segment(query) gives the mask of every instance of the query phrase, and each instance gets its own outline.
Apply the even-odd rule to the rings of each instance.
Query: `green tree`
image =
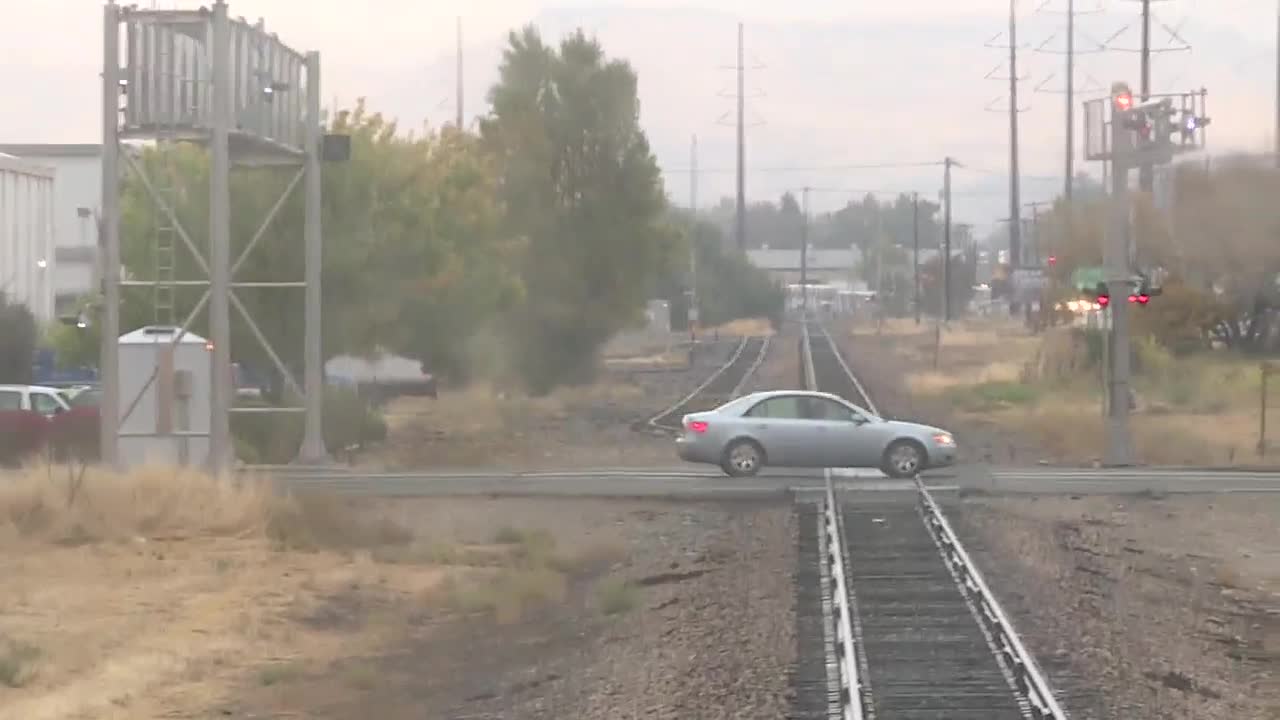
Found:
[[[505,232],[528,241],[521,274],[526,295],[509,316],[507,327],[519,361],[518,372],[529,391],[542,394],[558,384],[590,379],[601,344],[637,317],[662,261],[667,235],[661,224],[665,201],[657,164],[640,124],[636,74],[625,61],[607,59],[599,43],[579,31],[566,37],[557,49],[546,44],[533,27],[510,35],[495,87],[489,93],[493,114],[482,123],[482,137],[502,162],[501,198],[506,209]]]
[[[0,291],[0,384],[25,384],[31,381],[37,338],[37,330],[35,321],[30,311],[25,305],[10,301],[4,293]]]
[[[491,319],[497,307],[518,292],[513,243],[499,242],[495,183],[498,175],[475,137],[455,132],[406,134],[359,101],[354,109],[340,112],[330,122],[331,131],[351,135],[351,161],[323,166],[323,252],[324,356],[383,348],[413,356],[441,374],[460,374],[466,367],[467,338]],[[208,162],[202,150],[181,146],[145,151],[140,161],[154,184],[174,187],[175,211],[201,255],[208,257]],[[238,281],[292,280],[303,277],[303,196],[299,187],[288,198],[236,275]],[[292,289],[240,288],[236,292],[290,369],[300,374],[303,306],[302,292]],[[238,258],[296,170],[237,170],[232,177],[232,258]],[[155,278],[154,250],[159,211],[135,177],[122,190],[124,259],[131,276]],[[232,342],[234,359],[273,371],[270,361],[245,324],[235,317]],[[130,289],[125,295],[122,328],[127,331],[153,321],[149,291]],[[203,279],[203,272],[190,250],[179,241],[175,275],[180,279]],[[201,289],[179,288],[176,317],[178,323],[195,307]],[[191,329],[206,335],[206,317],[202,312]]]

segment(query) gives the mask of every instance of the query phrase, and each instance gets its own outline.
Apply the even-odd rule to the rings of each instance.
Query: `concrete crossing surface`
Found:
[[[534,471],[470,470],[427,472],[374,472],[340,466],[318,467],[285,466],[244,468],[247,474],[271,478],[292,490],[316,490],[379,496],[479,495],[712,498],[787,496],[824,488],[824,470],[777,470],[746,479],[727,478],[717,470],[688,466],[661,468],[596,468]],[[951,468],[923,475],[927,484],[935,489],[1005,494],[1267,493],[1280,491],[1280,471],[1180,468],[1066,468],[1045,466],[1010,468],[974,465]],[[910,481],[892,481],[875,469],[831,469],[838,490],[899,491],[910,489]]]

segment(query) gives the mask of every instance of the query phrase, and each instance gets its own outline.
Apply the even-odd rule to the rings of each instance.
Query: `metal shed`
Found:
[[[147,326],[119,337],[119,383],[121,403],[119,446],[121,465],[128,467],[145,463],[202,464],[208,460],[209,445],[212,356],[207,339],[186,332],[176,344],[171,344],[179,329],[167,326]]]

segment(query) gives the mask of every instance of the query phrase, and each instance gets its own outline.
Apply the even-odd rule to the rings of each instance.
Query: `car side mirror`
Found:
[[[863,425],[869,422],[866,418],[860,415],[851,413],[850,420],[856,425]]]

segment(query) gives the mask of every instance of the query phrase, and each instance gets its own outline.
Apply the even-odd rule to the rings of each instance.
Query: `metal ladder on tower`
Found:
[[[174,282],[176,278],[176,246],[178,231],[169,213],[160,209],[156,218],[153,249],[153,319],[156,326],[176,326],[176,303]],[[156,185],[157,200],[177,213],[177,195],[175,174],[171,155],[177,147],[174,124],[177,120],[172,111],[174,104],[169,101],[167,117],[157,136],[157,151],[158,163]],[[179,84],[183,80],[177,76],[174,49],[175,42],[173,34],[169,32],[158,49],[161,71],[158,84],[163,88],[162,96],[169,96],[171,100],[179,94]]]

